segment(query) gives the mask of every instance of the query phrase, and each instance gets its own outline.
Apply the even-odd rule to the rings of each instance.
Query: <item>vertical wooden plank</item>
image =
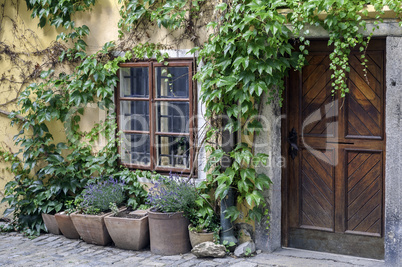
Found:
[[[335,232],[345,232],[346,226],[346,217],[345,219],[346,212],[346,208],[345,185],[345,172],[346,174],[345,166],[346,160],[345,155],[345,151],[343,148],[339,149],[339,147],[336,151],[338,159],[338,164],[335,168],[335,223]]]
[[[288,153],[290,144],[286,142],[287,143],[285,152],[287,155],[289,170],[289,176],[288,180],[289,184],[289,198],[288,202],[289,212],[289,227],[299,227],[300,223],[300,214],[299,216],[300,208],[300,195],[299,191],[300,185],[300,175],[299,171],[300,159],[300,152],[293,160]],[[301,84],[301,73],[298,71],[291,71],[290,78],[291,80],[289,98],[289,114],[300,114],[300,93],[299,89]],[[300,115],[290,115],[288,121],[288,128],[286,133],[286,138],[288,138],[290,132],[294,127],[299,136],[300,132]],[[300,140],[298,137],[298,143],[300,146]]]
[[[288,145],[287,139],[289,118],[285,116],[285,120],[281,120],[281,144],[282,156],[285,160],[282,168],[281,187],[281,206],[282,204],[281,215],[282,220],[281,227],[281,244],[286,247],[289,246],[289,205],[288,200],[289,192],[288,188],[289,180],[288,182],[289,174],[289,160],[287,151]],[[289,115],[289,95],[291,91],[290,88],[290,77],[288,76],[285,81],[285,89],[283,99],[283,104],[281,114],[287,116]],[[291,69],[290,72],[294,72]]]

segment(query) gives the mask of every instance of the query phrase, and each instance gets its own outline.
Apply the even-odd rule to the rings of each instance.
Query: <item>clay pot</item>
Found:
[[[197,245],[204,242],[214,242],[214,232],[203,232],[201,233],[189,230],[189,236],[191,245],[193,248]],[[191,224],[189,227],[190,230],[191,226]]]
[[[107,230],[104,220],[104,218],[113,213],[108,213],[101,215],[94,215],[82,214],[77,212],[73,212],[70,216],[77,231],[83,240],[87,243],[98,245],[106,245],[112,242],[112,240]]]
[[[42,218],[44,222],[48,232],[56,235],[60,235],[61,233],[56,220],[55,217],[55,215],[47,214],[42,213]]]
[[[156,254],[165,255],[174,255],[188,253],[191,249],[191,244],[190,244],[188,227],[189,223],[188,219],[183,216],[183,212],[170,213],[166,213],[156,212],[151,210],[148,214],[149,225],[150,235],[150,244],[151,252]]]
[[[117,247],[125,249],[135,250],[139,250],[149,245],[149,234],[148,215],[143,216],[143,217],[138,219],[134,218],[122,217],[114,217],[112,214],[105,217],[105,223],[108,231],[113,241]]]
[[[62,234],[66,237],[70,239],[79,239],[80,237],[74,225],[70,216],[64,212],[60,212],[60,213],[55,214],[55,218]]]

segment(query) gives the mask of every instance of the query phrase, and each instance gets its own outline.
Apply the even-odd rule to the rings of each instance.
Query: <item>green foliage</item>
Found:
[[[229,153],[224,153],[221,148],[208,147],[211,152],[211,156],[207,164],[212,162],[214,163],[208,166],[212,166],[213,172],[207,175],[207,182],[216,185],[215,196],[218,199],[224,199],[226,196],[230,187],[235,189],[237,196],[237,203],[246,205],[249,209],[246,219],[260,221],[264,215],[265,201],[262,192],[268,189],[272,183],[269,177],[263,173],[257,173],[254,168],[260,164],[267,164],[268,155],[259,153],[255,155],[252,154],[251,149],[246,143],[239,143],[234,150]],[[229,218],[233,221],[239,218],[242,214],[235,206],[227,208],[225,217]],[[233,161],[232,166],[228,167],[223,173],[220,169],[220,165],[215,163],[221,161],[224,155],[230,157]]]
[[[201,182],[197,187],[197,191],[198,197],[196,200],[196,205],[192,213],[189,217],[190,223],[193,226],[188,230],[201,233],[204,232],[213,232],[217,235],[219,234],[220,226],[220,222],[218,217],[214,209],[215,205],[211,205],[211,196],[208,194],[210,190],[205,187],[205,182]]]
[[[123,31],[129,32],[135,29],[140,22],[145,19],[156,22],[159,28],[164,27],[171,30],[186,27],[190,14],[200,10],[200,4],[201,0],[194,0],[190,1],[184,0],[156,1],[158,0],[118,0],[122,5],[120,12],[121,19],[118,24],[120,38],[124,35]]]
[[[117,141],[115,137],[116,125],[113,100],[114,90],[118,80],[116,73],[118,69],[118,64],[134,57],[139,58],[156,56],[161,61],[167,56],[161,54],[157,49],[160,45],[150,44],[140,45],[122,56],[115,57],[111,56],[114,46],[110,41],[96,54],[88,55],[84,52],[70,51],[69,57],[80,61],[72,74],[61,73],[57,77],[52,69],[41,73],[41,78],[45,81],[37,84],[32,84],[21,93],[18,102],[20,109],[10,115],[13,125],[20,125],[22,129],[14,138],[15,144],[22,148],[14,157],[11,162],[15,178],[6,185],[6,196],[3,201],[7,201],[10,206],[10,211],[14,210],[14,215],[18,220],[19,228],[27,228],[36,233],[44,229],[40,213],[45,212],[56,212],[64,208],[64,204],[81,192],[91,176],[104,176],[117,175],[126,183],[125,187],[130,192],[131,198],[130,205],[135,206],[144,203],[146,192],[137,180],[136,176],[118,164]],[[99,108],[105,110],[108,119],[99,122],[88,132],[81,131],[79,125],[81,118],[84,114],[85,110],[91,103],[95,103]],[[53,134],[47,125],[58,120],[65,127],[67,142],[53,144]],[[95,154],[94,145],[102,134],[107,141],[106,145]],[[17,163],[17,155],[22,159]]]
[[[74,43],[73,48],[67,49],[66,53],[70,53],[81,51],[85,51],[87,45],[83,39],[83,38],[89,34],[89,28],[85,25],[79,26],[77,27],[72,19],[73,15],[77,12],[84,12],[90,10],[95,3],[95,0],[62,0],[64,1],[56,0],[25,0],[28,10],[32,10],[31,17],[33,18],[37,17],[39,20],[38,26],[43,28],[48,24],[57,28],[63,27],[66,30],[72,29],[70,32],[63,32],[58,35],[56,40],[61,39],[65,41],[78,39]]]
[[[247,247],[245,251],[245,257],[251,257],[252,256],[251,249],[252,248]]]
[[[111,211],[113,215],[113,216],[117,216],[119,212],[119,209],[116,203],[111,203],[113,202],[109,203],[109,208]]]
[[[61,26],[67,29],[74,28],[74,22],[71,18],[74,13],[81,11],[85,11],[89,9],[95,4],[95,0],[69,0],[65,1],[55,0],[25,0],[28,10],[32,10],[32,18],[37,17],[40,21],[38,25],[42,28],[49,22],[51,26],[59,27]]]
[[[230,252],[231,249],[233,252],[233,250],[236,246],[237,245],[233,242],[230,242],[226,240],[225,239],[222,243],[222,246],[223,244],[226,248],[226,253],[229,254]]]
[[[124,181],[124,189],[127,195],[128,200],[127,201],[127,206],[134,210],[138,208],[144,208],[145,203],[147,195],[147,191],[144,189],[145,185],[138,181],[138,177],[142,177],[150,179],[152,175],[152,173],[148,171],[143,171],[137,170],[133,171],[125,168],[120,171],[115,173],[115,177],[118,177],[122,181]]]
[[[224,127],[232,132],[240,132],[244,134],[258,133],[261,129],[261,124],[258,120],[258,108],[265,93],[268,97],[269,101],[273,101],[276,96],[280,96],[284,88],[283,79],[289,69],[297,66],[298,53],[294,52],[290,43],[291,31],[284,25],[286,18],[277,12],[277,8],[282,6],[283,2],[239,1],[232,1],[231,9],[226,3],[217,7],[224,12],[223,20],[220,25],[218,34],[211,35],[209,41],[199,53],[205,64],[200,72],[196,73],[196,79],[202,83],[202,93],[201,98],[206,106],[207,116],[212,119],[216,116],[227,114],[229,121]],[[252,210],[248,214],[250,219],[259,220],[262,216],[260,205],[264,206],[262,191],[268,189],[270,184],[269,178],[263,174],[256,173],[255,166],[266,159],[267,155],[255,155],[247,144],[239,144],[231,153],[224,153],[223,148],[210,146],[206,148],[211,154],[206,165],[205,171],[212,170],[208,176],[208,181],[216,185],[215,197],[221,199],[225,197],[230,186],[234,187],[238,194],[237,199],[238,203],[245,201]],[[232,166],[221,172],[219,163],[224,155],[234,160]],[[233,221],[241,214],[234,208],[229,208],[226,213]],[[213,128],[208,136],[213,137],[218,128]]]
[[[14,231],[14,228],[12,224],[10,223],[8,223],[4,225],[0,225],[0,232],[10,232]]]
[[[77,189],[83,185],[73,177],[65,176],[57,176],[50,180],[43,179],[43,177],[32,177],[29,169],[25,168],[19,159],[14,155],[8,152],[0,152],[0,156],[5,162],[9,162],[12,166],[8,169],[15,175],[15,179],[7,183],[5,187],[5,197],[1,200],[8,203],[9,207],[4,214],[7,215],[12,212],[16,221],[16,229],[23,231],[30,235],[37,235],[41,230],[45,230],[41,217],[41,213],[55,214],[65,208],[64,203],[73,199],[72,195]]]
[[[364,72],[366,68],[365,50],[376,28],[378,28],[378,22],[382,21],[379,16],[383,13],[382,9],[387,3],[382,1],[344,0],[317,0],[301,2],[296,2],[288,0],[287,4],[294,11],[287,16],[289,20],[294,26],[295,34],[300,37],[301,44],[299,47],[303,54],[308,54],[308,49],[309,41],[303,36],[308,35],[308,30],[304,30],[306,25],[314,25],[323,27],[329,33],[329,39],[328,46],[333,45],[334,49],[330,56],[330,68],[333,72],[331,78],[333,79],[332,88],[332,93],[339,91],[343,98],[349,91],[347,84],[347,74],[350,70],[348,59],[351,49],[358,47],[362,53],[361,57],[363,62]],[[368,11],[365,8],[368,2],[375,7],[377,14],[374,24],[376,27],[365,39],[361,29],[367,31],[367,24],[363,17],[368,15]],[[396,11],[400,13],[400,9],[401,3],[395,5],[395,1],[389,1]],[[316,15],[325,11],[327,15],[323,21]]]
[[[21,125],[21,130],[14,140],[21,149],[16,155],[4,152],[0,153],[4,160],[10,163],[10,169],[15,175],[15,179],[7,183],[4,201],[11,206],[5,213],[14,212],[18,229],[23,229],[29,234],[36,234],[43,228],[40,212],[55,212],[61,210],[80,192],[91,176],[113,176],[125,181],[125,188],[130,197],[127,203],[134,208],[145,202],[146,192],[137,180],[138,176],[152,176],[147,172],[132,172],[118,165],[117,141],[115,137],[116,127],[113,100],[114,88],[119,80],[116,74],[121,62],[155,57],[160,63],[168,56],[159,51],[161,44],[137,44],[130,50],[116,56],[116,45],[112,42],[107,42],[100,51],[92,55],[87,55],[85,38],[89,35],[90,29],[84,25],[77,27],[72,19],[76,12],[87,11],[95,4],[95,0],[58,1],[54,0],[26,0],[28,9],[32,10],[32,17],[38,17],[40,28],[47,24],[64,29],[57,38],[67,42],[72,40],[72,45],[61,54],[60,61],[76,67],[72,74],[63,73],[56,75],[52,69],[41,73],[42,82],[30,85],[19,96],[19,111],[12,113],[13,125]],[[265,95],[270,102],[281,102],[285,76],[291,68],[301,68],[305,63],[304,57],[308,54],[307,25],[322,26],[329,34],[334,50],[330,57],[333,74],[332,93],[339,91],[342,97],[348,92],[346,79],[349,68],[347,56],[353,48],[359,47],[365,68],[364,52],[373,33],[366,38],[358,31],[367,27],[363,18],[368,14],[364,9],[368,3],[373,4],[379,15],[386,4],[400,17],[402,12],[400,0],[320,0],[302,1],[280,0],[232,0],[215,5],[220,21],[211,21],[209,25],[214,31],[202,48],[194,48],[192,52],[199,51],[199,57],[205,64],[195,77],[202,85],[201,100],[205,103],[207,114],[213,124],[206,136],[210,142],[221,129],[214,119],[226,114],[230,120],[224,129],[244,135],[257,134],[263,129],[257,113]],[[269,188],[271,181],[266,175],[257,173],[254,168],[260,164],[266,164],[268,155],[254,153],[249,144],[240,143],[227,154],[218,146],[208,146],[207,149],[211,155],[206,165],[207,181],[200,183],[204,190],[213,191],[217,200],[224,198],[230,187],[235,189],[238,203],[243,203],[250,208],[246,218],[258,220],[267,215],[262,192]],[[118,0],[123,5],[120,11],[119,34],[123,38],[123,31],[136,31],[143,20],[148,20],[171,30],[180,28],[186,31],[192,28],[192,19],[200,10],[201,0],[190,1],[182,0],[165,1],[147,0]],[[88,132],[81,131],[79,125],[86,108],[93,103],[105,111],[109,119],[99,122]],[[196,225],[207,225],[213,210],[207,203],[209,199],[204,191],[201,195],[205,198],[199,200]],[[67,141],[56,144],[49,126],[56,121],[65,125]],[[94,145],[102,133],[106,137],[107,143],[100,151],[94,152]],[[241,212],[232,206],[225,214],[233,220],[241,216]],[[220,161],[225,156],[232,160],[232,165],[221,171]],[[299,43],[299,52],[290,44],[295,37]],[[279,11],[283,8],[293,9],[286,17]],[[327,16],[323,21],[316,15],[326,11]],[[374,23],[381,21],[378,15]],[[291,29],[286,23],[293,24]]]

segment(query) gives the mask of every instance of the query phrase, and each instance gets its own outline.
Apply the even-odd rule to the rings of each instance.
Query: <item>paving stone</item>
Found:
[[[121,255],[123,257],[131,257],[136,255],[137,253],[130,251],[126,251],[128,250],[121,252],[118,254]]]
[[[196,260],[189,260],[180,264],[180,267],[188,267],[197,266],[197,264],[201,263]]]
[[[113,256],[115,257],[105,257],[100,259],[100,261],[109,265],[110,264],[116,263],[121,261],[122,259],[122,258],[118,256]]]
[[[63,236],[57,235],[49,235],[47,239],[46,240],[50,242],[53,241],[57,240],[61,238],[63,238]]]
[[[146,259],[144,260],[151,261],[159,262],[163,262],[165,263],[170,261],[162,261],[159,259],[163,256],[159,255],[152,255],[148,257],[143,257]],[[141,256],[143,256],[142,254]]]
[[[119,261],[120,262],[116,262],[119,264],[121,263],[123,264],[132,265],[136,263],[138,263],[146,259],[143,258],[141,257],[132,256],[134,257],[128,257]]]
[[[165,266],[165,263],[152,261],[150,260],[145,260],[143,261],[142,261],[140,266]]]
[[[182,256],[180,255],[173,255],[171,256],[164,256],[160,257],[160,260],[175,261],[181,260],[182,258]]]
[[[211,259],[211,261],[204,261],[200,262],[197,266],[217,266],[220,264],[215,262],[214,263]]]
[[[214,258],[213,261],[218,263],[223,264],[225,263],[228,264],[232,262],[234,262],[237,260],[235,259],[230,257],[227,257],[223,258]]]
[[[62,246],[62,243],[61,243],[56,240],[57,241],[51,241],[47,243],[46,243],[43,245],[47,247],[56,248]]]
[[[0,262],[0,266],[8,266],[13,264],[13,262],[9,260],[3,260],[5,261],[1,260]]]
[[[183,255],[183,259],[196,259],[197,258],[194,254],[190,253],[185,254]]]
[[[279,266],[294,266],[298,267],[323,266],[327,267],[350,266],[384,266],[383,262],[357,258],[347,257],[339,255],[333,256],[321,253],[303,252],[296,252],[289,250],[284,250],[270,254],[266,253],[262,253],[254,257],[237,259],[232,257],[219,258],[215,259],[197,259],[192,253],[187,253],[182,255],[164,256],[151,253],[149,250],[133,251],[125,250],[111,246],[97,246],[92,244],[88,244],[80,240],[70,240],[62,236],[48,235],[43,235],[36,239],[32,240],[19,234],[10,234],[0,234],[0,266],[21,267],[30,266],[45,266],[64,267],[75,266],[87,267],[110,266],[124,267],[127,266],[175,266],[185,267],[196,266],[232,266],[236,267]]]
[[[242,261],[243,262],[237,262],[230,265],[228,266],[233,267],[256,267],[259,265],[255,263]]]
[[[159,256],[161,255],[154,254],[148,251],[144,251],[141,253],[141,257],[147,258],[153,256]]]
[[[32,239],[32,241],[36,243],[37,242],[41,241],[48,238],[50,236],[44,235],[42,235],[36,238]]]

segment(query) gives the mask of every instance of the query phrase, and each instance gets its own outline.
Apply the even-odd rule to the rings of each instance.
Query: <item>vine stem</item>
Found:
[[[2,114],[8,117],[8,116],[12,113],[1,109],[0,110],[0,114]],[[16,115],[16,119],[17,118],[21,120],[26,121],[28,120],[26,118],[19,115]]]

